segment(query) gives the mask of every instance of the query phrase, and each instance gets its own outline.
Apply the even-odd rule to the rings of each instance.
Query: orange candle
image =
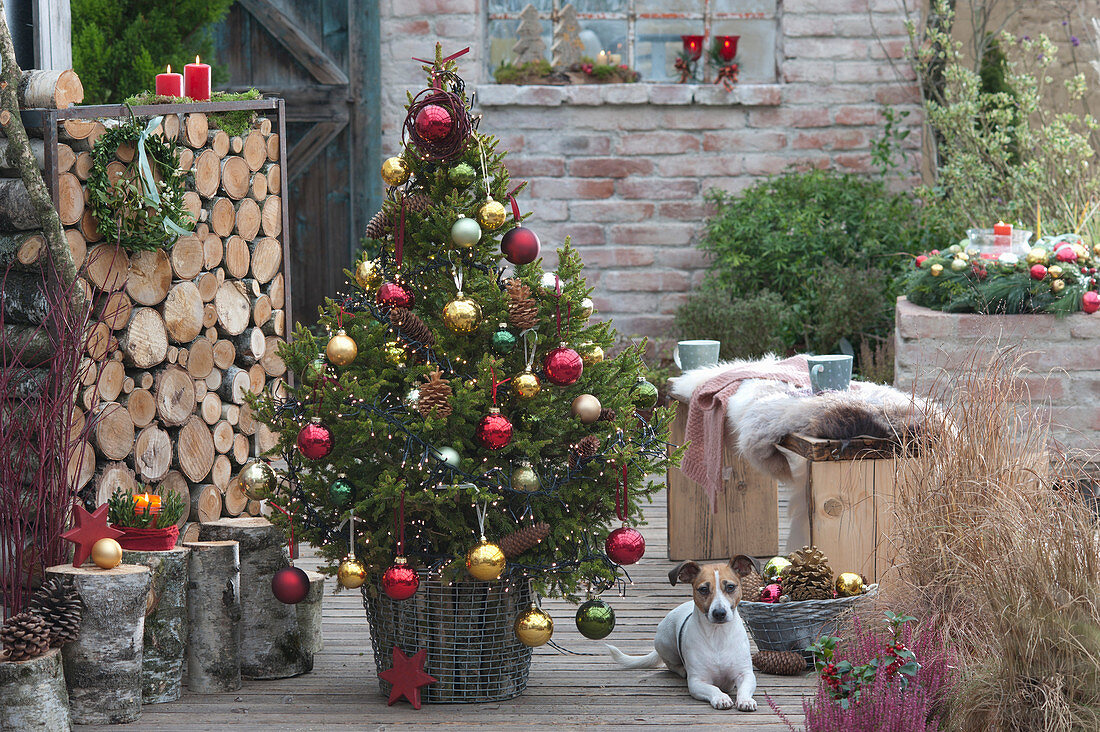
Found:
[[[152,515],[156,515],[161,510],[162,499],[159,495],[144,493],[144,494],[133,495],[135,511],[139,513],[146,513]]]

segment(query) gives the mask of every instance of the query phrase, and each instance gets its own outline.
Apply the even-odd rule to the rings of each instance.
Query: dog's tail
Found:
[[[656,668],[662,664],[658,651],[654,650],[644,656],[633,656],[625,654],[617,648],[609,644],[605,644],[612,658],[621,665],[628,668]]]

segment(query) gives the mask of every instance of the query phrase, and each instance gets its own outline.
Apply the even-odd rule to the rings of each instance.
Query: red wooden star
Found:
[[[90,513],[80,505],[76,505],[74,511],[74,527],[61,535],[67,541],[73,542],[75,546],[73,567],[79,567],[90,557],[94,543],[103,538],[117,538],[123,535],[123,532],[107,526],[107,520],[108,506],[105,504],[96,509],[94,513]]]
[[[379,673],[378,677],[392,684],[388,705],[392,705],[403,695],[417,711],[421,708],[420,687],[437,682],[435,678],[423,671],[423,665],[426,659],[426,649],[422,649],[409,658],[395,645],[393,649],[393,659],[391,668]]]

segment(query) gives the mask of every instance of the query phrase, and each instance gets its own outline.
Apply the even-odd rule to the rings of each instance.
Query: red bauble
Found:
[[[1088,291],[1084,293],[1082,300],[1082,307],[1085,312],[1090,314],[1100,310],[1100,294],[1094,291]]]
[[[1058,249],[1055,254],[1055,258],[1060,262],[1076,262],[1078,258],[1077,254],[1071,246],[1067,244]]]
[[[297,439],[297,446],[305,457],[312,460],[318,460],[330,454],[334,445],[334,439],[330,430],[320,422],[319,418],[314,418],[309,424],[305,425],[299,433]]]
[[[778,601],[782,593],[780,584],[768,584],[761,592],[759,601],[769,603],[774,603]]]
[[[383,574],[381,582],[384,593],[393,600],[404,600],[413,596],[418,589],[419,581],[417,573],[403,561],[403,557],[399,557],[397,561],[386,570]]]
[[[917,255],[915,262],[915,266],[919,269],[928,258],[929,257],[925,255]]]
[[[385,305],[395,307],[411,308],[413,303],[413,296],[410,290],[402,285],[396,283],[388,282],[381,285],[376,296],[376,303],[379,305]]]
[[[608,536],[605,543],[605,550],[609,559],[619,565],[632,565],[642,558],[645,548],[645,540],[641,533],[632,527],[624,526],[611,532]]]
[[[540,251],[540,241],[538,236],[531,230],[525,227],[519,226],[504,234],[501,241],[501,249],[507,260],[513,264],[520,265],[533,262],[538,258]]]
[[[307,574],[298,567],[289,566],[278,570],[272,577],[271,585],[273,593],[277,599],[286,604],[296,604],[305,599],[309,591],[310,582]]]
[[[583,361],[580,355],[574,350],[563,345],[548,352],[544,360],[543,367],[546,376],[554,385],[567,386],[576,383],[583,371]]]
[[[1036,264],[1031,266],[1030,271],[1030,276],[1036,280],[1043,280],[1047,274],[1047,268],[1041,264]]]
[[[480,421],[476,431],[476,437],[479,443],[484,447],[491,450],[498,450],[508,445],[511,439],[513,428],[509,420],[504,416],[494,409]]]
[[[428,104],[417,113],[415,122],[417,134],[426,140],[433,142],[439,141],[449,135],[453,126],[453,122],[450,112],[442,106],[434,104]]]

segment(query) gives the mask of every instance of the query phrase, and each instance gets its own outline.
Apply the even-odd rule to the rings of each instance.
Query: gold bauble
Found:
[[[1047,273],[1054,279],[1060,278],[1063,274],[1063,268],[1058,265],[1053,265],[1047,269]]]
[[[598,398],[590,394],[581,394],[574,399],[571,405],[571,414],[576,417],[584,424],[591,424],[598,420],[602,409],[602,406]]]
[[[839,597],[849,597],[863,594],[866,590],[863,578],[857,573],[849,572],[845,572],[838,575],[835,585],[836,592]]]
[[[1086,247],[1081,244],[1072,244],[1072,249],[1077,256],[1079,262],[1088,260],[1090,256],[1089,251]]]
[[[1094,255],[1098,257],[1100,257],[1100,242],[1098,242],[1093,244],[1092,250]]]
[[[346,366],[351,364],[355,359],[357,355],[357,346],[355,340],[349,337],[343,329],[340,329],[329,341],[326,347],[326,358],[332,364],[338,366]]]
[[[605,357],[605,353],[600,345],[590,342],[585,342],[578,345],[577,350],[585,366],[590,366],[596,363],[602,362]]]
[[[529,462],[522,462],[513,472],[511,478],[510,486],[512,490],[529,493],[538,491],[540,487],[538,476],[532,467]]]
[[[551,617],[533,603],[530,608],[522,612],[517,618],[514,624],[514,630],[519,640],[528,647],[538,647],[548,642],[552,636],[554,623]]]
[[[275,473],[267,463],[260,461],[251,461],[242,468],[237,478],[239,487],[249,499],[259,501],[269,496],[276,491],[277,481]]]
[[[390,186],[399,186],[405,183],[409,179],[411,172],[407,162],[401,157],[394,156],[387,159],[383,162],[381,169],[381,176],[385,183]]]
[[[495,230],[500,228],[506,221],[506,208],[499,202],[494,200],[490,197],[486,202],[479,207],[476,217],[481,226],[490,230]]]
[[[443,311],[443,322],[453,332],[463,334],[473,333],[480,325],[482,318],[482,311],[478,303],[459,292],[458,297],[447,304]]]
[[[1048,251],[1040,247],[1033,247],[1027,255],[1026,260],[1029,265],[1040,264],[1047,264],[1050,255]]]
[[[362,563],[353,557],[349,556],[339,565],[337,572],[337,578],[340,585],[348,589],[355,589],[361,587],[365,582],[367,574],[366,569]]]
[[[374,290],[382,284],[382,275],[379,267],[376,261],[364,259],[357,263],[355,273],[355,278],[358,285],[365,290]]]
[[[513,378],[512,383],[512,389],[516,396],[521,400],[529,400],[534,398],[541,390],[541,383],[537,376],[530,371],[526,371]]]
[[[966,269],[970,266],[969,262],[963,259],[959,258],[954,258],[951,263],[951,269],[956,272],[960,272]]]
[[[466,567],[470,575],[479,580],[487,581],[498,579],[504,571],[506,564],[505,556],[501,548],[482,537],[480,543],[470,549],[466,556]]]
[[[119,543],[113,538],[102,538],[93,544],[91,555],[92,561],[99,567],[103,569],[112,569],[118,566],[122,561],[122,549]]]
[[[384,347],[384,354],[387,361],[396,366],[400,367],[404,367],[406,362],[406,350],[395,340],[386,343]]]
[[[932,276],[937,277],[941,275],[943,271],[943,265],[936,263],[938,264],[933,264],[930,268],[930,272]]]
[[[1057,294],[1061,292],[1065,288],[1066,284],[1064,280],[1060,279],[1056,279],[1051,283],[1052,291]]]

